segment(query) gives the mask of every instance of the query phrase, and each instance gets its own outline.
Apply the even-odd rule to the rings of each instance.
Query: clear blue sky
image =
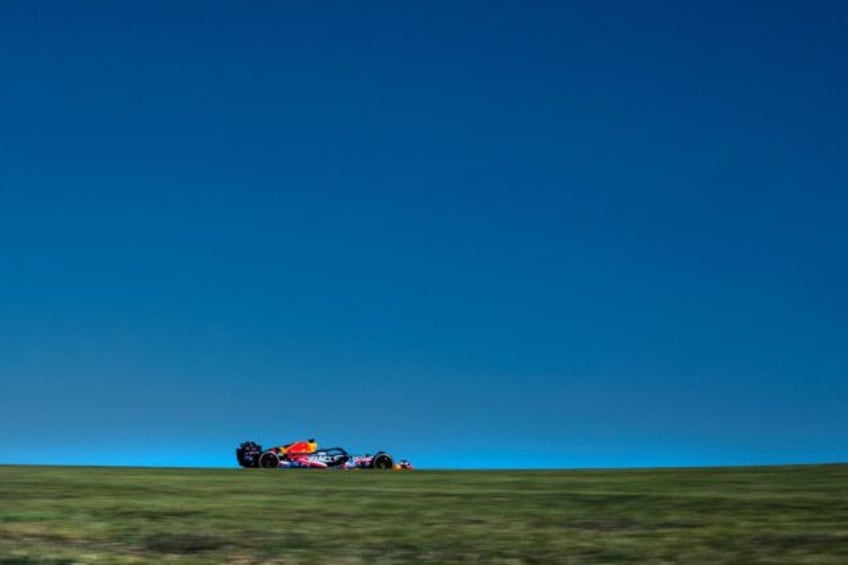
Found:
[[[848,34],[848,11],[841,2],[667,2],[366,2],[21,2],[4,4],[0,18],[0,463],[71,463],[232,466],[234,445],[245,438],[271,444],[311,436],[361,452],[383,447],[424,467],[563,467],[848,461]]]

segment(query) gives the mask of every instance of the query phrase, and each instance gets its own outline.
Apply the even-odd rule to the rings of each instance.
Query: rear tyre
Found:
[[[264,468],[278,468],[280,460],[277,454],[270,452],[266,452],[261,454],[258,461],[259,467]]]
[[[384,452],[379,452],[373,457],[372,462],[372,468],[377,469],[393,469],[393,461],[390,455]]]

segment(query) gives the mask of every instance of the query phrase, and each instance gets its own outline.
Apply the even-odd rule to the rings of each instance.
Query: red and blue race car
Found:
[[[239,465],[246,468],[280,468],[285,469],[300,468],[323,469],[381,469],[410,470],[414,468],[406,459],[395,462],[391,455],[384,451],[358,456],[352,455],[341,447],[323,448],[319,449],[315,441],[311,439],[306,441],[300,441],[266,449],[252,441],[243,442],[235,451]]]

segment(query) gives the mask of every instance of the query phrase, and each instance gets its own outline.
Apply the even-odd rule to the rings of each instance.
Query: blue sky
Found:
[[[596,467],[848,461],[848,212],[847,11],[839,2],[567,3],[505,2],[413,3],[44,2],[5,5],[0,26],[0,463],[50,463],[230,466],[238,441],[277,443],[305,437],[363,452],[383,447],[424,467]]]

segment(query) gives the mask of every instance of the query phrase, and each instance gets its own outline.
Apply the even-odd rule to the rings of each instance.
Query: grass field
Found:
[[[640,562],[661,563],[848,563],[848,465],[667,470],[485,472],[481,471],[367,472],[40,467],[0,466],[0,563],[140,563],[144,562],[249,563],[559,563]]]

